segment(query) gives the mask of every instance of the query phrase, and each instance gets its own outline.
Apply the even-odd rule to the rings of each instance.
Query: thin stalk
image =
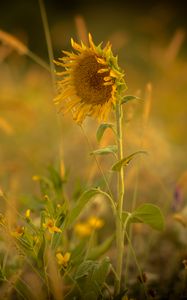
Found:
[[[136,176],[134,192],[133,194],[132,205],[131,210],[133,211],[135,209],[137,197],[138,190],[139,176],[138,170],[136,172]],[[128,276],[128,272],[130,260],[130,250],[128,246],[127,248],[126,262],[125,273],[125,287],[127,287],[126,284],[127,286]],[[129,233],[129,237],[131,241],[132,235],[132,226],[130,226]]]
[[[130,239],[126,231],[125,232],[128,243],[130,247],[131,252],[133,256],[138,270],[140,279],[141,279],[145,295],[146,299],[148,300],[149,298],[147,293],[146,286],[145,286],[142,274],[142,272],[141,268],[137,259],[137,257],[132,244]]]
[[[115,295],[119,294],[120,290],[121,281],[122,269],[123,260],[124,244],[124,227],[122,223],[122,216],[124,197],[125,188],[124,185],[124,171],[123,167],[122,167],[118,175],[118,199],[117,206],[116,227],[116,239],[117,255],[117,259],[116,270],[117,276],[115,284]],[[116,128],[117,136],[118,156],[118,160],[121,160],[123,157],[123,148],[122,129],[123,113],[120,101],[118,101],[116,107]]]
[[[29,49],[26,54],[28,57],[29,57],[36,63],[48,71],[51,72],[51,70],[48,64],[42,59],[37,55],[31,51]]]
[[[48,22],[46,11],[45,7],[44,2],[43,0],[38,0],[39,2],[40,9],[42,21],[43,23],[44,30],[47,46],[48,53],[49,59],[50,64],[51,76],[54,92],[55,92],[56,88],[56,82],[54,70],[54,62],[53,64],[54,58],[52,44],[50,34]]]
[[[107,179],[100,165],[96,155],[93,152],[93,156],[99,170],[104,180],[109,193],[111,198],[113,199],[112,191],[111,190]],[[94,150],[85,131],[82,125],[80,127],[85,138],[87,143],[90,150],[91,151],[93,151]]]

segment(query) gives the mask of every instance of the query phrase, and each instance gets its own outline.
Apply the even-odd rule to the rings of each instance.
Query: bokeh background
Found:
[[[179,276],[184,268],[182,261],[187,258],[186,245],[187,208],[186,210],[187,192],[187,44],[186,32],[187,26],[186,5],[180,1],[110,1],[93,1],[79,0],[75,1],[45,0],[45,4],[55,59],[61,55],[61,50],[70,50],[70,38],[87,40],[86,32],[91,32],[96,43],[111,41],[114,53],[118,56],[120,65],[125,71],[128,88],[127,95],[136,95],[143,99],[130,102],[124,106],[124,144],[126,156],[137,150],[146,150],[148,155],[137,158],[126,168],[126,209],[143,202],[151,202],[160,206],[166,218],[166,231],[160,235],[148,231],[140,226],[134,228],[134,244],[142,267],[149,271],[152,277],[159,275],[159,287],[165,289],[176,286],[179,291],[186,279]],[[33,53],[49,64],[47,45],[38,1],[4,0],[0,2],[0,188],[8,195],[9,203],[8,209],[12,205],[22,213],[28,208],[37,209],[36,194],[39,198],[39,189],[37,183],[32,180],[33,175],[47,175],[49,166],[56,167],[67,180],[66,193],[73,197],[86,187],[104,185],[94,160],[89,154],[91,150],[87,142],[87,137],[93,149],[114,143],[112,136],[108,130],[99,146],[94,135],[98,126],[96,121],[87,119],[84,125],[85,134],[73,121],[70,115],[64,116],[58,114],[53,102],[55,93],[51,73],[31,59]],[[112,156],[98,158],[106,177],[111,178],[111,188],[115,193],[116,181],[110,168],[114,161]],[[106,223],[104,234],[111,230],[110,213],[103,199],[98,199],[98,214],[104,214]],[[27,46],[32,55],[23,55],[13,43],[15,37]],[[9,211],[10,221],[17,216]],[[4,32],[12,35],[5,39]],[[4,203],[0,202],[0,207],[4,209]],[[133,274],[135,269],[133,264],[131,269]]]
[[[61,49],[70,50],[70,38],[84,39],[86,31],[91,32],[96,43],[112,41],[114,53],[118,54],[120,66],[125,70],[128,89],[127,94],[134,94],[139,96],[144,100],[127,104],[125,111],[125,152],[128,154],[143,147],[149,152],[149,158],[144,159],[143,164],[149,175],[144,175],[142,184],[144,200],[157,201],[164,204],[167,202],[170,208],[175,200],[175,190],[179,183],[184,202],[186,185],[185,174],[187,167],[186,153],[187,149],[186,131],[187,127],[187,93],[186,89],[187,67],[187,45],[186,34],[187,22],[185,5],[178,1],[53,1],[47,0],[45,3],[54,53],[54,57],[60,57]],[[0,183],[2,188],[19,199],[18,204],[24,202],[28,194],[35,192],[35,184],[32,180],[33,175],[44,173],[48,165],[59,165],[60,161],[67,169],[70,187],[81,182],[86,185],[88,181],[94,181],[99,176],[94,166],[94,161],[89,155],[89,149],[80,128],[72,121],[71,116],[64,116],[58,115],[52,101],[54,93],[50,73],[34,62],[26,55],[21,55],[9,45],[1,41],[0,46],[0,162]],[[20,0],[12,1],[1,1],[0,8],[0,29],[16,37],[25,44],[34,53],[48,63],[48,54],[43,26],[38,2],[33,0],[27,1]],[[86,131],[94,148],[98,147],[95,138],[95,132],[98,124],[89,119],[85,124]],[[133,170],[135,163],[129,169],[129,187],[133,185]],[[103,168],[107,167],[112,163],[102,158]],[[107,135],[105,143],[110,143],[111,137]]]

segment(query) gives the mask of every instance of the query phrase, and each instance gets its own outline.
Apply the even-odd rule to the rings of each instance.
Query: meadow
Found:
[[[187,102],[186,81],[187,75],[185,18],[179,18],[178,11],[168,4],[162,4],[136,9],[121,2],[92,2],[88,5],[85,1],[67,6],[40,0],[26,3],[22,1],[12,4],[11,20],[6,14],[7,5],[2,4],[0,27],[0,229],[0,299],[94,299],[119,299],[127,300],[162,299],[187,300],[187,165],[186,154]],[[53,60],[67,55],[62,50],[77,54],[76,45],[71,42],[71,38],[80,45],[80,40],[100,57],[107,58],[105,64],[112,71],[108,82],[115,85],[119,95],[106,120],[98,120],[91,114],[79,123],[70,111],[65,115],[53,101],[64,88],[58,82],[64,77],[55,73],[66,70],[61,66],[56,66]],[[88,39],[90,31],[95,46],[102,43],[102,50],[110,40],[113,54],[118,56],[119,70],[110,51],[96,50]],[[30,20],[36,21],[32,28]],[[84,90],[84,81],[79,85]],[[124,87],[121,92],[120,85]],[[101,114],[95,110],[96,115]]]

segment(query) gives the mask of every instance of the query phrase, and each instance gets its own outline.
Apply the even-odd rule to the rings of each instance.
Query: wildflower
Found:
[[[48,229],[50,233],[56,233],[54,232],[61,233],[62,231],[62,230],[56,226],[54,225],[54,221],[50,219],[45,223],[44,222],[43,227]]]
[[[40,176],[37,175],[33,175],[32,178],[33,181],[37,181],[40,180]]]
[[[27,209],[25,213],[25,215],[26,219],[30,219],[30,215],[31,211],[30,209]]]
[[[11,234],[12,236],[17,238],[21,237],[24,233],[25,229],[23,226],[17,226],[15,230],[11,232]]]
[[[63,256],[62,253],[58,252],[56,255],[57,262],[58,264],[64,266],[62,267],[67,267],[68,263],[70,259],[71,254],[68,252],[66,252]]]
[[[86,116],[91,116],[95,117],[100,121],[106,120],[107,116],[117,101],[117,88],[120,86],[126,89],[124,78],[124,75],[120,69],[117,62],[117,57],[113,56],[110,43],[109,43],[103,48],[101,48],[101,44],[97,46],[93,42],[91,34],[89,34],[89,47],[85,46],[81,41],[80,45],[71,40],[72,47],[78,52],[76,53],[65,51],[62,52],[67,56],[58,59],[60,60],[55,62],[56,64],[65,68],[65,71],[55,73],[63,78],[58,82],[59,86],[59,94],[54,100],[56,104],[63,104],[59,109],[65,113],[71,110],[75,121],[80,124],[82,123]]]
[[[104,223],[102,219],[94,217],[90,217],[87,222],[88,222],[89,226],[93,229],[99,229],[103,227]]]
[[[80,222],[75,225],[74,229],[76,233],[80,236],[84,237],[89,236],[94,229],[99,229],[103,227],[104,223],[102,219],[95,217],[91,217],[85,222]]]
[[[86,223],[80,222],[81,223],[77,223],[74,228],[75,234],[76,232],[79,236],[84,237],[85,237],[90,235],[92,230],[91,230],[90,226]]]

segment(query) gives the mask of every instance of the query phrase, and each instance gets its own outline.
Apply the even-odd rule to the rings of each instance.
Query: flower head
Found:
[[[72,52],[62,51],[66,56],[59,58],[59,61],[55,61],[56,64],[65,68],[65,71],[61,72],[57,72],[57,75],[62,76],[62,80],[59,81],[59,93],[55,100],[56,103],[61,105],[60,109],[65,113],[71,110],[73,115],[74,120],[78,123],[82,123],[86,116],[92,116],[98,118],[99,121],[105,120],[108,114],[117,101],[117,90],[119,86],[126,88],[123,72],[120,69],[117,62],[117,57],[113,56],[110,43],[109,43],[103,48],[101,48],[101,44],[97,47],[93,42],[91,35],[89,33],[89,48],[82,43],[80,44],[75,43],[72,38],[71,43],[76,53]]]
[[[25,215],[26,219],[30,219],[30,215],[31,211],[30,209],[27,209],[25,213]]]
[[[56,255],[57,262],[58,264],[64,266],[62,267],[67,267],[68,263],[70,259],[71,254],[68,252],[67,252],[63,255],[62,253],[58,252]]]
[[[90,227],[87,223],[82,222],[78,222],[80,223],[75,224],[74,230],[76,234],[80,236],[81,237],[85,237],[90,235],[92,231]]]
[[[88,222],[89,226],[93,229],[99,229],[103,227],[104,223],[105,222],[101,219],[96,217],[90,217],[88,220]]]
[[[75,233],[81,237],[85,237],[90,235],[94,230],[102,228],[104,224],[104,221],[102,219],[92,216],[84,222],[80,222],[76,223],[74,229]]]
[[[17,226],[14,231],[11,232],[11,235],[16,238],[20,238],[24,233],[25,229],[23,226]]]
[[[62,230],[56,226],[55,225],[53,220],[49,219],[46,223],[43,224],[43,227],[48,229],[50,233],[56,233],[54,232],[61,233],[62,231]]]

